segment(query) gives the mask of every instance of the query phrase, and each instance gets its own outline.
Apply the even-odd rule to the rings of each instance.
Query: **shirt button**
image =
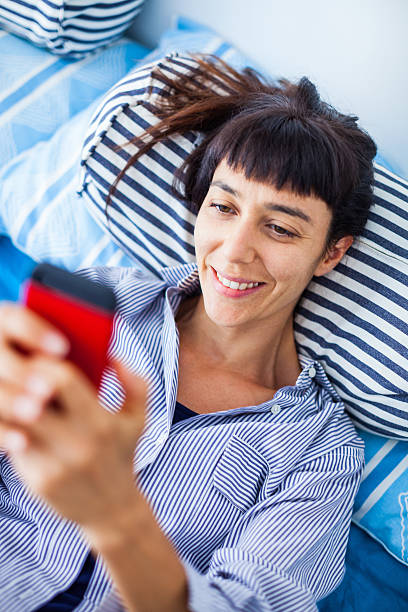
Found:
[[[166,434],[162,434],[157,440],[156,445],[159,446],[163,445],[166,441],[167,440],[167,436]]]
[[[316,369],[312,366],[311,366],[308,371],[309,376],[312,378],[314,378],[316,374]]]
[[[276,404],[272,406],[270,410],[272,414],[276,415],[280,413],[281,409],[281,406],[278,404]]]

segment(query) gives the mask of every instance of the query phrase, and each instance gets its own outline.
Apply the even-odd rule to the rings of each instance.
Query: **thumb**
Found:
[[[121,412],[134,412],[140,410],[144,411],[146,403],[148,387],[147,382],[140,376],[133,373],[120,361],[116,359],[112,359],[112,364],[124,389],[126,396],[122,407]]]

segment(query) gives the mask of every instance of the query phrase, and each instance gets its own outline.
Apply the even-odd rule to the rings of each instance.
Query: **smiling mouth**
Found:
[[[224,277],[220,274],[213,268],[212,268],[219,281],[223,286],[234,290],[245,291],[245,290],[255,288],[266,283],[260,282],[248,281],[240,282],[240,278],[238,281],[234,281],[228,278]]]

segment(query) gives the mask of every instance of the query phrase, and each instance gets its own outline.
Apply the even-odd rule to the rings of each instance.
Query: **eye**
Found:
[[[295,237],[297,235],[292,232],[291,232],[280,226],[275,224],[272,224],[268,226],[272,228],[274,233],[280,236],[291,238]]]
[[[222,214],[227,214],[227,211],[229,211],[232,209],[226,205],[217,203],[211,203],[210,206],[215,208]],[[222,210],[222,209],[226,209],[227,210]]]

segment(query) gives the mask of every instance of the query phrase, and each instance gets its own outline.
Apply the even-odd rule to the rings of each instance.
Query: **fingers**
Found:
[[[43,411],[43,403],[41,399],[29,394],[24,393],[21,389],[15,386],[4,383],[0,385],[0,403],[1,421],[9,426],[25,424],[33,422],[39,418]]]
[[[68,341],[46,321],[28,309],[18,304],[3,302],[0,306],[0,384],[5,383],[19,389],[21,394],[32,394],[41,399],[44,403],[54,398],[60,393],[68,400],[70,395],[74,397],[81,385],[89,386],[88,381],[84,375],[68,361],[62,361],[61,358],[69,349]],[[0,406],[0,418],[6,418],[10,411],[3,402]],[[67,401],[66,408],[74,405],[72,401]]]
[[[87,430],[82,421],[70,419],[70,436],[67,436],[67,423],[64,417],[64,412],[55,410],[54,406],[46,402],[45,398],[40,398],[28,393],[22,392],[20,388],[3,382],[0,386],[0,445],[10,451],[19,453],[34,448],[42,448],[54,451],[55,455],[62,456],[72,454],[72,447],[78,453],[79,445],[85,443],[81,437]],[[68,446],[68,450],[64,447]]]
[[[69,349],[69,344],[64,335],[47,321],[29,309],[19,304],[8,302],[0,302],[0,336],[3,342],[12,346],[16,345],[27,351],[35,351],[47,353],[60,356],[66,355]]]
[[[54,363],[59,363],[55,358],[51,357],[36,356],[28,358],[9,346],[3,344],[0,351],[0,380],[2,384],[10,385],[18,389],[20,393],[29,392],[42,398],[50,398],[53,390],[52,386],[43,378],[42,373],[45,369],[52,368]]]
[[[140,403],[145,406],[147,397],[148,387],[147,381],[142,377],[131,372],[119,359],[113,358],[110,363],[116,371],[119,379],[124,387],[126,395],[126,399],[122,408],[122,413],[126,412],[130,410],[132,413],[132,408],[137,410]]]

